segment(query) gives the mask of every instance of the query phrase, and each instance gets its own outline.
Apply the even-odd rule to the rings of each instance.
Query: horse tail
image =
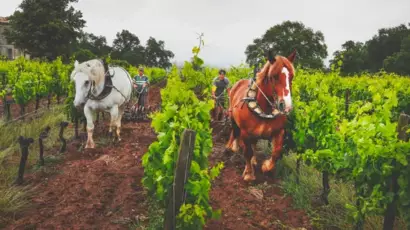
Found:
[[[230,151],[237,152],[239,149],[238,140],[240,136],[240,129],[236,122],[235,121],[233,117],[231,117],[232,130],[231,131],[230,138],[228,142],[225,147],[226,147],[227,150],[232,150]]]
[[[231,120],[232,128],[232,132],[233,136],[235,139],[239,137],[240,135],[240,129],[239,127],[233,118],[232,116]]]

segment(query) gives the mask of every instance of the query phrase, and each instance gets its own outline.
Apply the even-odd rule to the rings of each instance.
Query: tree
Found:
[[[159,40],[158,43],[155,38],[151,37],[147,40],[145,50],[145,64],[152,67],[154,66],[163,68],[167,68],[171,66],[172,66],[170,59],[174,57],[174,56],[173,52],[165,49],[165,45],[164,41]]]
[[[70,4],[79,0],[55,0],[51,1],[35,0],[23,0],[19,7],[22,11],[16,10],[13,15],[9,17],[10,23],[10,29],[5,32],[6,39],[17,47],[25,51],[33,57],[45,57],[50,60],[54,59],[58,56],[69,57],[70,49],[70,44],[76,40],[80,34],[80,30],[84,27],[86,22],[82,18],[82,13],[74,9]]]
[[[328,55],[323,33],[319,31],[315,32],[311,29],[305,27],[303,23],[297,22],[286,21],[281,24],[276,25],[267,30],[261,38],[257,38],[252,42],[254,43],[247,46],[245,53],[247,57],[246,61],[248,64],[253,65],[260,62],[260,58],[271,48],[279,55],[286,55],[296,49],[298,53],[298,58],[295,62],[295,65],[300,64],[302,68],[323,68],[324,66],[323,61]]]
[[[74,45],[74,48],[75,52],[82,50],[88,50],[97,56],[102,56],[107,54],[111,52],[111,48],[107,43],[107,39],[103,36],[97,36],[91,33],[82,32],[78,40]]]
[[[400,52],[395,53],[384,60],[384,67],[387,72],[393,72],[401,75],[405,75],[410,76],[410,36],[407,36],[401,43],[401,48]]]
[[[410,35],[410,28],[403,24],[399,25],[400,26],[389,28],[385,28],[379,29],[378,34],[373,37],[373,38],[366,42],[367,46],[368,58],[370,72],[376,72],[380,70],[383,66],[384,60],[395,53],[400,52],[401,46],[402,41]]]
[[[113,42],[113,51],[111,55],[113,59],[124,60],[133,65],[137,65],[144,64],[144,47],[140,43],[139,38],[134,34],[127,30],[123,30],[116,34],[116,38]]]
[[[81,49],[77,51],[73,54],[73,55],[76,61],[82,62],[97,58],[97,57],[94,53],[87,49]]]
[[[358,74],[366,70],[368,65],[367,60],[367,47],[363,43],[359,42],[349,41],[345,42],[342,46],[342,50],[333,53],[334,59],[330,60],[330,64],[335,66],[336,68],[340,68],[340,72],[342,76]],[[339,67],[339,61],[343,64]]]

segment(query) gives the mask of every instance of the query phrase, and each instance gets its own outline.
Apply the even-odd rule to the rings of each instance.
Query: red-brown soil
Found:
[[[80,142],[71,142],[68,146],[68,150],[62,163],[48,166],[54,174],[47,174],[38,172],[26,175],[26,184],[33,186],[35,190],[30,197],[31,205],[27,210],[17,214],[14,221],[5,229],[128,229],[133,224],[139,222],[143,225],[147,225],[148,209],[147,196],[142,186],[143,169],[141,163],[141,158],[151,143],[156,140],[156,136],[149,122],[131,123],[123,122],[122,135],[122,142],[115,146],[105,143],[106,137],[106,127],[98,127],[94,136],[97,146],[95,150],[79,151]],[[214,143],[214,152],[210,158],[211,162],[226,161],[225,167],[220,176],[214,183],[210,196],[213,208],[222,209],[222,219],[209,221],[205,229],[284,229],[284,226],[311,229],[307,216],[303,211],[292,209],[292,199],[284,196],[276,185],[280,182],[269,177],[257,178],[265,182],[256,186],[243,183],[241,176],[244,165],[240,159],[235,162],[229,161],[223,153],[224,141],[218,138]],[[160,88],[154,86],[150,89],[149,102],[152,107],[157,108],[160,102]],[[262,191],[263,197],[258,197]]]
[[[209,159],[213,162],[224,161],[225,166],[220,175],[213,184],[211,193],[210,195],[212,208],[222,210],[222,216],[220,220],[210,220],[206,229],[210,230],[229,229],[235,230],[260,229],[294,229],[298,228],[311,229],[308,217],[304,211],[292,208],[292,200],[290,196],[285,196],[279,187],[280,181],[271,175],[264,176],[258,168],[256,174],[257,178],[256,182],[250,184],[243,181],[242,176],[245,162],[240,155],[226,154],[224,151],[225,142],[214,142],[214,149],[213,156]],[[263,158],[258,154],[258,163],[262,163]]]

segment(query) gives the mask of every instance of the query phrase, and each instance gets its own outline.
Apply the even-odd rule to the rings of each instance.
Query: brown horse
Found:
[[[232,129],[230,139],[226,146],[227,149],[236,152],[242,147],[246,161],[246,165],[243,174],[244,181],[252,181],[256,179],[254,173],[254,165],[256,165],[256,159],[253,154],[256,143],[259,139],[271,140],[274,148],[270,159],[264,161],[262,168],[263,172],[271,171],[275,166],[276,161],[280,156],[283,144],[285,129],[285,124],[287,121],[287,114],[292,110],[291,87],[294,74],[293,62],[296,56],[296,49],[288,57],[278,56],[274,57],[271,51],[268,54],[268,60],[261,71],[257,73],[255,81],[251,80],[240,80],[233,86],[230,92],[230,116],[232,123]]]

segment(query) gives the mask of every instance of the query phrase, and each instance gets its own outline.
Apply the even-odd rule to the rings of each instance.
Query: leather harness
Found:
[[[120,92],[123,97],[125,98],[125,97],[112,83],[112,79],[115,73],[111,75],[109,71],[108,65],[104,62],[106,61],[100,59],[104,67],[104,74],[105,72],[104,78],[105,78],[104,82],[104,86],[102,92],[98,95],[96,96],[91,93],[94,91],[94,87],[93,82],[90,88],[86,97],[91,100],[101,100],[107,97],[111,92],[113,88]]]

